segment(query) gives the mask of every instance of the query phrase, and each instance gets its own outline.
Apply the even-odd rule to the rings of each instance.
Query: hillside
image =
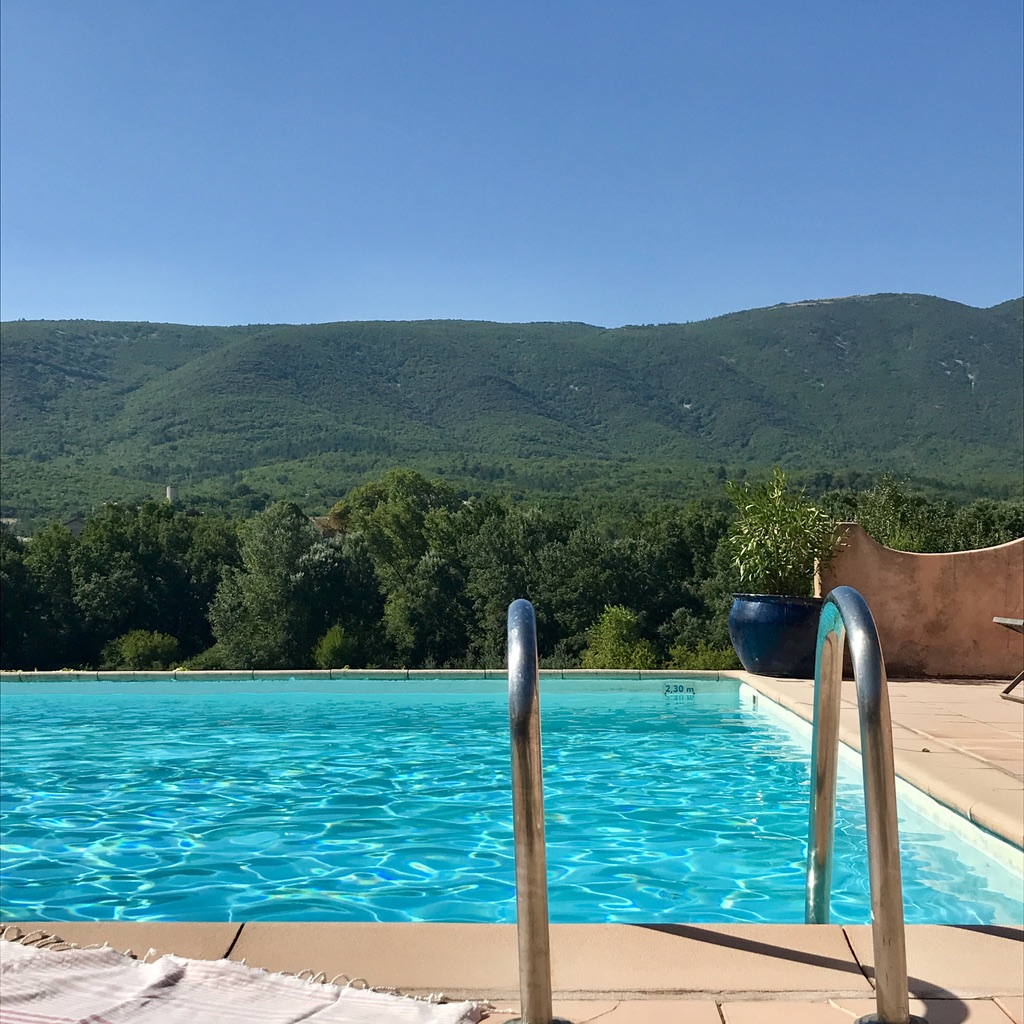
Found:
[[[156,493],[166,481],[186,485],[200,495],[251,483],[277,496],[330,500],[369,474],[400,463],[436,472],[557,489],[606,478],[618,486],[691,467],[761,467],[778,462],[797,470],[852,470],[951,480],[1020,480],[1022,464],[1022,299],[983,310],[921,295],[876,295],[774,306],[695,323],[603,329],[575,323],[505,324],[457,321],[343,323],[299,326],[196,327],[141,323],[21,321],[3,324],[0,353],[0,443],[4,515],[57,516],[102,500]]]

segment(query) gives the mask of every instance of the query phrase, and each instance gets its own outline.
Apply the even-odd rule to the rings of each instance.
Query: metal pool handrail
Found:
[[[812,752],[813,776],[810,803],[805,921],[811,925],[829,922],[838,754],[840,702],[844,650],[848,636],[858,703],[866,816],[877,1013],[860,1018],[855,1024],[925,1024],[924,1019],[909,1014],[904,919],[891,721],[885,668],[874,620],[864,598],[854,589],[841,585],[826,596],[819,620],[816,655]]]
[[[509,606],[507,619],[509,700],[519,968],[520,980],[521,1024],[569,1024],[552,1016],[550,952],[539,695],[539,679],[535,616],[531,603],[520,598]]]

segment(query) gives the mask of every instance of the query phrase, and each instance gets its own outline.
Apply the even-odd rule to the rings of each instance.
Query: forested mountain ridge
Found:
[[[60,490],[86,486],[94,499],[125,497],[167,482],[226,486],[250,474],[277,497],[342,494],[357,476],[404,464],[453,468],[468,461],[487,480],[534,461],[593,475],[601,465],[654,467],[781,465],[806,470],[845,468],[940,478],[1020,478],[1024,437],[1022,406],[1024,298],[983,310],[922,295],[890,294],[796,303],[737,313],[697,323],[600,328],[574,323],[505,324],[461,321],[382,322],[224,327],[78,321],[18,321],[3,324],[0,348],[0,440],[4,515],[60,514]]]

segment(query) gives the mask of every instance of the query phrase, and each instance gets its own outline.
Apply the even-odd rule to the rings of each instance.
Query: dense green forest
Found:
[[[721,485],[703,498],[671,503],[631,503],[565,498],[540,503],[468,494],[409,470],[395,470],[353,489],[315,520],[292,502],[276,502],[248,518],[227,518],[164,502],[107,505],[86,518],[79,533],[53,521],[27,542],[0,528],[0,665],[4,668],[127,668],[478,667],[504,664],[507,606],[515,598],[527,596],[536,608],[542,663],[548,666],[726,668],[736,665],[728,640],[727,613],[737,582],[728,540],[733,510]],[[856,519],[880,542],[908,550],[950,550],[998,544],[1024,534],[1024,502],[983,499],[964,504],[926,498],[888,477],[867,490],[831,490],[820,497],[820,507],[837,519]]]
[[[20,321],[3,324],[0,361],[0,505],[26,535],[49,519],[88,513],[105,501],[132,503],[161,497],[166,484],[177,484],[191,506],[208,513],[249,516],[277,499],[306,508],[328,507],[343,492],[402,465],[467,492],[533,500],[552,495],[651,502],[715,496],[723,480],[781,464],[819,493],[836,486],[868,486],[888,471],[937,497],[1020,497],[1024,427],[1021,399],[1023,299],[982,310],[922,295],[878,295],[792,304],[742,312],[698,323],[599,328],[575,323],[502,324],[464,321],[379,322],[292,326],[196,327],[142,323]]]

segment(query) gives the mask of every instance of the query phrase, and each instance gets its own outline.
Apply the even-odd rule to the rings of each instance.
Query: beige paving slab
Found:
[[[957,746],[982,760],[990,760],[996,763],[1006,760],[1012,760],[1019,759],[1021,754],[1021,742],[1012,738],[1004,739],[996,737],[973,740],[957,740]]]
[[[622,1002],[608,1016],[599,1018],[600,1024],[662,1024],[720,1024],[721,1019],[717,1005],[713,1002],[655,1000]],[[592,1020],[597,1024],[597,1018],[570,1018],[576,1024],[587,1024]]]
[[[171,954],[193,959],[214,960],[225,958],[242,928],[240,923],[146,922],[32,922],[3,925],[4,929],[17,929],[25,935],[39,930],[79,946],[100,945],[107,944],[121,952],[129,950],[141,958],[152,948],[158,955]]]
[[[890,709],[898,712],[900,721],[904,723],[910,728],[932,732],[937,735],[952,732],[956,734],[962,726],[972,725],[976,728],[983,724],[955,706],[944,702],[942,707],[931,707],[898,700],[890,691]],[[843,699],[844,706],[853,707],[857,704],[854,695],[851,691],[848,699]],[[942,700],[941,696],[937,695],[935,700]],[[988,725],[989,730],[995,726]]]
[[[516,926],[477,924],[456,925],[421,923],[406,924],[257,922],[245,925],[230,957],[275,972],[321,971],[329,978],[343,974],[352,979],[362,977],[374,986],[391,986],[408,993],[422,994],[442,992],[458,998],[515,998],[519,990]]]
[[[1018,789],[992,789],[985,800],[973,803],[968,812],[970,819],[982,827],[1015,843],[1018,848],[1024,847],[1024,800]]]
[[[1022,724],[1001,722],[997,723],[976,720],[972,716],[962,715],[958,721],[951,722],[941,728],[933,727],[925,727],[921,731],[947,739],[959,745],[970,746],[982,744],[990,744],[994,746],[1007,745],[1019,745]]]
[[[1001,1024],[1010,1024],[1010,1019],[994,1000],[923,999],[910,999],[910,1013],[926,1020],[928,1024]],[[834,1004],[843,1011],[846,1024],[851,1024],[854,1019],[875,1012],[876,1008],[874,1001],[840,999]]]
[[[956,996],[962,999],[989,998],[999,996],[1017,997],[1024,994],[1024,927],[911,925],[906,928],[908,989],[914,996],[926,999]],[[873,979],[874,956],[870,926],[843,926],[858,960]]]
[[[818,1002],[768,1002],[764,1001],[726,1002],[722,1004],[722,1014],[725,1024],[853,1024],[854,1019],[876,1013],[875,1000],[853,999],[838,999]],[[994,1000],[928,1000],[910,999],[910,1013],[924,1019],[930,1024],[1010,1024],[1010,1019]],[[678,1017],[679,1022],[685,1021],[686,1017]]]
[[[842,992],[853,996],[870,988],[848,946],[839,926],[761,925],[564,925],[552,927],[552,973],[556,989],[569,984],[594,992],[611,989],[625,996],[632,992],[706,994],[761,992]]]
[[[650,1000],[600,1001],[554,1001],[552,1007],[553,1015],[577,1024],[721,1024],[722,1019],[716,1003],[712,1001],[654,999]],[[505,1024],[518,1016],[519,1004],[514,1003],[487,1014],[487,1024]]]
[[[761,1002],[725,1003],[721,1006],[725,1024],[851,1024],[855,1019],[877,1012],[874,1000],[839,999],[832,1001],[811,1003],[775,1002]],[[1011,1018],[992,1000],[928,1000],[910,999],[910,1013],[924,1019],[930,1024],[1010,1024]]]
[[[1024,720],[1024,705],[1016,702],[1001,700],[999,705],[1009,713],[1001,716],[991,709],[987,709],[979,713],[973,713],[981,721],[990,723],[994,726],[1011,730],[1020,729]]]
[[[721,1005],[721,1016],[725,1024],[853,1024],[849,1014],[827,1001],[801,1002],[781,1001],[777,1002],[751,1001],[734,1002],[730,1001]]]
[[[1012,760],[1020,757],[1023,745],[1021,740],[1013,737],[963,735],[962,732],[949,735],[940,734],[938,730],[913,730],[905,723],[901,723],[907,730],[910,737],[917,740],[919,745],[948,750],[960,753],[979,762],[992,764],[998,766],[1002,760]]]
[[[997,997],[994,1001],[1013,1022],[1013,1024],[1024,1024],[1024,996],[1019,997]]]
[[[903,738],[894,739],[894,758],[905,768],[922,777],[947,775],[951,777],[963,775],[972,786],[985,779],[980,773],[987,773],[987,784],[1004,783],[1003,774],[997,768],[980,760],[969,758],[962,752],[939,746],[934,740],[919,737],[909,741]]]
[[[900,777],[945,805],[970,818],[972,809],[977,808],[979,815],[987,807],[1004,809],[1015,814],[1016,820],[1010,823],[1008,838],[1020,844],[1020,833],[1024,831],[1024,786],[1007,774],[956,753],[931,750],[894,750],[895,767]]]
[[[1024,752],[1021,741],[1014,739],[1004,740],[980,739],[976,740],[964,738],[960,738],[949,742],[953,749],[959,750],[978,760],[988,762],[1002,768],[1004,763],[1019,760]]]
[[[594,925],[553,925],[551,929],[552,986],[558,998],[714,997],[724,993],[738,997],[758,993],[869,996],[872,991],[839,926],[760,925],[694,926]],[[374,985],[389,985],[412,993],[441,992],[461,998],[517,999],[519,990],[515,926],[482,925],[314,923],[254,923],[245,926],[230,956],[273,971],[310,971],[362,977]]]

